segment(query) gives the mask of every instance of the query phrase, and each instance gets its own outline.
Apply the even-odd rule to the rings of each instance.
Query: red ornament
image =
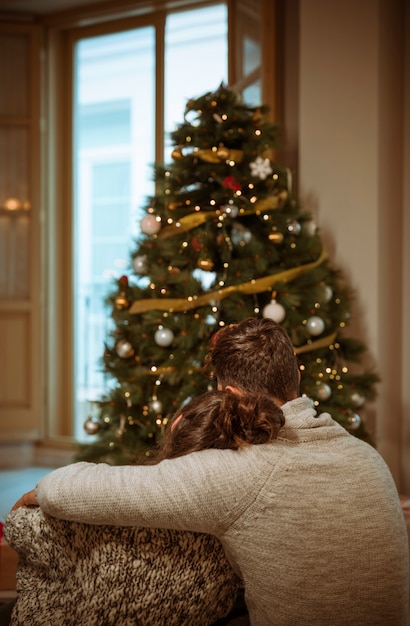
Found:
[[[240,183],[236,180],[234,176],[227,176],[223,181],[223,186],[234,191],[237,191],[241,189],[241,187]]]
[[[203,246],[200,242],[198,237],[196,236],[191,240],[191,244],[194,249],[196,252],[200,252],[202,250]]]
[[[118,283],[119,281],[120,286],[124,288],[128,287],[128,277],[125,275],[124,275],[120,277]]]

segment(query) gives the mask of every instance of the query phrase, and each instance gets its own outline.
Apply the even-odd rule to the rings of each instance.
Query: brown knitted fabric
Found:
[[[197,533],[143,528],[96,526],[58,520],[47,515],[37,508],[20,508],[8,516],[4,530],[7,540],[19,555],[17,578],[18,599],[13,612],[12,626],[147,626],[206,626],[227,615],[233,606],[240,582],[228,564],[220,544],[213,536]]]

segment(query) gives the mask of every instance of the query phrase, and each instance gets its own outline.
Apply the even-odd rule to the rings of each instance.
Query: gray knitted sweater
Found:
[[[377,451],[349,434],[326,414],[316,417],[309,399],[299,398],[282,406],[286,420],[277,441],[240,450],[206,450],[148,467],[114,467],[103,464],[78,463],[55,471],[41,480],[36,489],[40,505],[49,514],[60,518],[97,524],[130,525],[187,530],[212,534],[219,538],[233,567],[244,582],[251,626],[383,626],[408,624],[409,572],[407,533],[397,491],[389,470]]]

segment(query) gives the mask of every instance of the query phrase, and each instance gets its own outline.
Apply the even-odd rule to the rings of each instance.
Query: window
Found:
[[[32,415],[37,425],[44,416],[44,438],[54,444],[59,441],[64,447],[72,438],[87,439],[83,426],[91,407],[90,402],[99,398],[112,381],[102,370],[104,344],[111,327],[110,308],[105,305],[106,298],[114,289],[114,280],[130,272],[131,252],[138,234],[141,212],[153,190],[153,163],[170,160],[169,132],[182,121],[186,100],[217,88],[222,81],[233,86],[249,104],[268,103],[276,110],[272,92],[276,58],[272,51],[276,28],[275,0],[187,0],[182,11],[180,0],[168,0],[166,11],[135,3],[127,9],[112,2],[105,12],[91,6],[72,15],[52,16],[46,47],[46,132],[43,144],[45,159],[41,159],[44,203],[47,212],[42,224],[42,254],[47,306],[39,306],[36,341],[43,346],[45,366],[41,369],[42,409]]]
[[[156,56],[156,38],[162,35],[151,25],[100,35],[79,38],[74,45],[73,160],[73,263],[74,371],[73,382],[75,426],[74,431],[76,439],[87,439],[82,426],[92,401],[98,399],[110,383],[102,371],[101,359],[110,325],[110,309],[103,303],[113,287],[113,279],[117,279],[129,269],[130,254],[134,239],[138,236],[138,225],[147,197],[153,193],[152,165],[155,161],[155,129],[164,126],[167,134],[182,120],[186,99],[216,88],[222,82],[227,83],[227,9],[225,3],[192,10],[168,14],[165,23],[164,124],[155,119],[159,95],[155,90],[157,67],[163,63]],[[164,141],[164,159],[169,160],[169,145]]]

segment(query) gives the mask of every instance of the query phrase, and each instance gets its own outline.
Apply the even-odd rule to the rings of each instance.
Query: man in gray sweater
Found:
[[[251,318],[218,332],[210,357],[220,387],[234,393],[259,392],[270,395],[283,411],[285,422],[276,439],[264,444],[243,446],[236,450],[207,449],[149,466],[115,467],[103,464],[79,463],[54,471],[40,481],[35,491],[25,494],[15,506],[38,503],[45,512],[58,518],[100,525],[141,526],[197,531],[214,535],[221,541],[231,565],[244,582],[246,602],[252,626],[372,626],[407,625],[409,618],[409,570],[407,533],[397,491],[389,469],[377,451],[348,433],[327,414],[317,415],[309,399],[299,396],[299,371],[290,340],[283,328],[271,320]]]

